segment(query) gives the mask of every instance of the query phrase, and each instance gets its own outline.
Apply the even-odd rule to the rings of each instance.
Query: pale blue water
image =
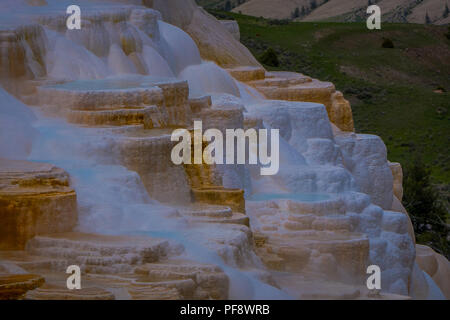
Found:
[[[296,200],[306,202],[316,202],[328,200],[330,199],[330,195],[317,193],[258,193],[260,194],[255,194],[251,196],[248,200],[253,201],[264,201],[280,199],[285,199]]]

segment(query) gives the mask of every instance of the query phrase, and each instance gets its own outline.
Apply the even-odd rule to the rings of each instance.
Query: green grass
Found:
[[[268,48],[273,47],[278,53],[280,64],[278,68],[266,67],[270,70],[284,70],[301,72],[313,77],[333,82],[351,103],[357,132],[380,135],[387,145],[389,160],[407,165],[419,156],[432,170],[433,183],[444,185],[448,189],[450,178],[450,42],[445,36],[448,27],[431,26],[411,24],[382,24],[382,30],[371,31],[366,28],[365,23],[354,23],[308,22],[278,24],[274,21],[231,13],[220,12],[220,15],[237,20],[241,29],[242,42],[258,57]],[[392,49],[382,48],[383,37],[391,39],[396,46]],[[433,91],[440,86],[448,92],[440,93]]]

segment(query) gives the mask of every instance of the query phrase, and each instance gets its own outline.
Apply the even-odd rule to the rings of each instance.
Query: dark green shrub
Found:
[[[261,63],[268,66],[277,67],[280,65],[276,51],[272,48],[268,48],[260,57],[259,59]]]
[[[439,90],[443,92],[446,92],[446,90],[443,86],[439,86],[435,89],[438,90]]]
[[[428,13],[427,11],[425,18],[425,24],[431,24],[432,22],[428,14]]]
[[[404,190],[404,196],[403,203],[411,218],[413,224],[417,242],[431,247],[436,251],[448,257],[450,256],[450,244],[448,239],[449,233],[448,227],[446,224],[447,214],[447,210],[439,197],[439,194],[435,186],[431,184],[430,177],[431,170],[425,166],[420,159],[415,161],[405,169]]]
[[[230,0],[226,1],[224,8],[224,11],[231,11],[232,9],[232,5],[230,1],[228,1]]]
[[[287,25],[289,24],[289,20],[287,19],[269,19],[268,22],[269,25]]]
[[[392,40],[387,38],[383,38],[383,40],[382,47],[385,48],[394,48],[394,45]]]

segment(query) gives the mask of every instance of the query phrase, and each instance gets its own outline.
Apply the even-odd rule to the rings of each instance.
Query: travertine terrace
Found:
[[[449,298],[450,262],[427,247],[416,246],[410,219],[402,204],[402,165],[388,162],[385,144],[379,137],[355,133],[350,104],[333,84],[293,72],[267,72],[238,40],[239,32],[236,25],[216,20],[190,0],[78,1],[82,11],[82,30],[66,30],[66,2],[54,0],[13,2],[0,3],[0,99],[0,299],[253,299],[270,298],[319,299],[430,299]],[[191,130],[194,120],[202,120],[204,129],[271,128],[280,129],[280,170],[275,176],[260,176],[259,165],[175,165],[171,160],[171,134],[176,127]],[[375,295],[366,288],[367,266],[376,264],[382,269],[382,291]],[[73,264],[81,266],[83,289],[73,291],[66,289],[66,268]]]

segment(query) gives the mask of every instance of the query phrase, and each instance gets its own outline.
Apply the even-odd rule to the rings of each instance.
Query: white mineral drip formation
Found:
[[[52,163],[68,171],[78,198],[79,231],[110,234],[135,233],[164,238],[184,247],[183,257],[199,262],[219,265],[230,278],[229,297],[241,298],[308,297],[309,293],[329,298],[330,291],[352,287],[351,296],[357,297],[365,287],[366,267],[375,264],[382,269],[382,291],[413,297],[444,297],[431,278],[422,272],[415,263],[415,243],[410,234],[409,216],[393,209],[393,179],[384,144],[379,137],[340,131],[353,126],[348,104],[332,85],[297,74],[285,73],[266,73],[246,49],[220,23],[195,6],[193,0],[169,0],[139,1],[79,1],[83,17],[82,30],[65,30],[65,1],[49,0],[45,1],[13,1],[0,4],[1,85],[30,105],[37,106],[33,111],[1,88],[0,94],[0,157]],[[280,130],[280,172],[274,176],[262,177],[255,166],[218,166],[197,176],[170,161],[172,127],[192,127],[193,119],[201,119],[210,128],[275,128]],[[246,190],[246,215],[231,207],[236,191],[219,190],[228,206],[191,206],[191,194],[194,183]],[[211,190],[205,188],[193,193],[199,198]],[[43,253],[40,247],[45,240],[35,240],[36,252]],[[178,246],[171,254],[181,254]],[[348,122],[339,123],[339,115]],[[273,270],[285,271],[282,276]],[[193,181],[192,175],[202,181]]]

